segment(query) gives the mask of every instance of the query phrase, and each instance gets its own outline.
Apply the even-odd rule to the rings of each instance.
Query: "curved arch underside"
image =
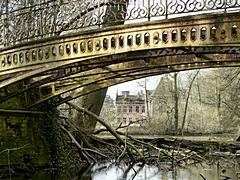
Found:
[[[227,14],[195,17],[169,20],[159,22],[130,25],[119,26],[112,28],[106,28],[100,31],[83,34],[76,34],[58,39],[45,40],[38,42],[34,42],[0,50],[0,56],[1,63],[0,68],[0,88],[6,88],[6,94],[0,98],[0,104],[29,90],[39,88],[39,97],[29,104],[28,108],[32,108],[53,98],[56,106],[63,103],[88,93],[107,87],[124,82],[144,77],[178,71],[202,68],[240,66],[240,18],[238,13],[232,14]],[[10,88],[20,82],[20,89]],[[80,87],[89,87],[81,91]]]
[[[121,62],[108,65],[104,64],[104,59],[113,59],[109,57],[100,58],[96,68],[79,72],[77,71],[75,65],[71,68],[61,69],[58,71],[62,72],[64,69],[66,73],[62,78],[51,79],[51,75],[55,76],[57,70],[52,71],[42,74],[42,78],[38,77],[32,77],[33,81],[28,83],[28,85],[21,88],[21,91],[11,92],[0,99],[1,103],[10,98],[30,89],[38,87],[40,90],[39,98],[30,104],[28,108],[31,108],[54,98],[54,107],[63,103],[94,91],[117,84],[132,80],[150,76],[163,74],[178,71],[205,68],[228,67],[240,66],[240,54],[237,47],[233,47],[225,48],[226,51],[219,52],[219,47],[211,47],[216,49],[211,51],[213,52],[204,53],[204,48],[201,47],[202,52],[196,48],[192,48],[191,51],[186,52],[176,48],[170,49],[165,49],[164,52],[169,52],[158,55],[159,49],[151,52],[152,57],[148,56],[147,51],[138,52],[138,59],[130,58],[126,58],[125,62]],[[122,54],[118,56],[121,60]],[[118,58],[115,56],[116,63]],[[87,87],[89,88],[81,89],[83,87]],[[50,79],[51,81],[46,81]]]

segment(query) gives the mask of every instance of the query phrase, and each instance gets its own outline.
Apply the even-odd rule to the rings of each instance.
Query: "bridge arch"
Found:
[[[83,86],[90,86],[94,83],[104,84],[101,88],[90,88],[91,92],[118,83],[130,80],[135,78],[126,78],[132,76],[139,78],[152,74],[161,74],[167,72],[189,69],[209,67],[239,66],[240,43],[240,19],[238,13],[229,13],[227,14],[220,14],[196,16],[149,22],[139,24],[123,25],[80,33],[40,40],[4,48],[0,50],[0,61],[1,59],[0,73],[1,77],[0,88],[7,88],[15,83],[31,78],[36,80],[25,85],[19,90],[11,91],[0,98],[1,103],[17,95],[33,88],[48,89],[46,94],[40,94],[39,99],[32,103],[29,107],[33,106],[57,96],[59,100],[58,104],[77,97],[85,93],[77,93],[77,95],[61,98],[60,95]],[[74,76],[78,77],[78,83],[81,79],[81,83],[77,84],[68,80],[63,87],[58,85],[70,78],[74,78]],[[126,77],[121,80],[110,83],[110,79],[106,84],[102,83],[111,78],[119,78]],[[45,86],[51,86],[50,90]],[[157,73],[157,69],[161,69]]]
[[[231,67],[240,66],[239,60],[235,61],[232,55],[228,55],[228,59],[225,54],[220,55],[218,54],[209,54],[206,59],[198,57],[192,54],[187,55],[183,55],[181,59],[194,60],[190,63],[170,63],[164,64],[158,60],[164,59],[168,61],[179,59],[179,55],[173,56],[154,58],[140,59],[123,63],[116,64],[107,66],[102,68],[99,68],[82,73],[76,74],[72,76],[64,78],[56,83],[54,88],[59,90],[53,92],[53,91],[34,102],[33,102],[29,108],[31,108],[35,106],[53,98],[56,106],[76,98],[89,93],[108,87],[121,83],[145,77],[173,72],[189,70],[196,69],[208,68]],[[78,89],[82,87],[88,87],[80,90]],[[208,57],[212,57],[210,61]],[[51,83],[47,85],[51,86]]]

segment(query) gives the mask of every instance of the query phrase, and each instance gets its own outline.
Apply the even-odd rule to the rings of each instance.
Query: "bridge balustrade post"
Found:
[[[57,9],[56,0],[54,0],[53,3],[53,28],[52,26],[53,30],[52,28],[52,33],[55,35],[57,28],[57,21],[56,23],[57,19],[57,11],[58,13]]]
[[[39,33],[40,37],[43,37],[44,32],[43,29],[43,14],[44,8],[43,10],[42,0],[40,3],[40,8],[39,6],[40,10],[40,22],[39,26],[41,26],[37,29],[39,29]]]
[[[8,31],[9,25],[9,0],[6,0],[5,5],[5,12],[4,27],[4,32],[5,30],[4,35],[4,46],[8,46],[9,42],[9,35]]]
[[[165,15],[165,19],[168,19],[168,0],[165,0],[166,11]]]
[[[226,15],[227,9],[227,0],[224,0],[224,12]]]
[[[151,4],[150,0],[148,0],[148,21],[150,21],[150,20],[151,14],[150,16],[151,10]]]
[[[98,5],[97,4],[98,8],[98,11],[97,24],[100,29],[101,24],[100,17],[101,12],[100,7],[101,9],[100,4],[100,0],[97,1]]]

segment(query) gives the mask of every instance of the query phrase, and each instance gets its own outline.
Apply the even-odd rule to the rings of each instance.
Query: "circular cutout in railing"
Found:
[[[57,51],[55,46],[53,46],[52,49],[52,55],[55,57],[57,55]]]
[[[30,56],[28,50],[25,54],[25,60],[27,64],[30,60]]]
[[[133,36],[132,35],[128,35],[127,40],[127,44],[128,46],[132,46],[133,44]]]
[[[180,36],[181,40],[182,41],[186,41],[187,39],[187,30],[186,29],[182,29],[181,32],[181,38]]]
[[[141,34],[137,34],[135,38],[136,38],[136,45],[140,46],[141,44]]]
[[[238,28],[236,24],[235,23],[232,27],[231,31],[231,35],[233,39],[237,39],[238,35],[238,33],[237,28]]]
[[[64,54],[64,46],[63,45],[59,45],[59,49],[58,47],[59,51],[59,53],[62,57]]]
[[[109,39],[105,38],[103,40],[103,49],[106,50],[108,49],[108,40]]]
[[[16,66],[18,62],[18,58],[17,54],[14,54],[13,57],[13,62]]]
[[[148,32],[144,34],[144,43],[148,45],[150,44],[150,34]]]
[[[172,40],[173,42],[177,42],[177,30],[173,30],[172,33]]]
[[[80,48],[81,52],[85,52],[86,50],[86,45],[85,41],[82,41],[80,44]]]
[[[217,40],[217,29],[214,25],[210,30],[210,39],[214,41]]]
[[[92,52],[90,51],[93,51],[93,44],[92,40],[89,40],[87,44],[88,50],[88,51]]]
[[[43,59],[43,53],[42,49],[39,49],[38,52],[38,57],[40,61]]]
[[[37,56],[36,54],[36,50],[32,50],[32,54],[31,52],[32,56],[32,61],[36,61],[36,57],[37,59],[36,55]]]
[[[95,42],[95,50],[98,51],[101,49],[101,42],[98,38]]]
[[[78,44],[77,43],[73,43],[73,51],[76,55],[78,52]]]
[[[191,31],[190,37],[192,41],[195,41],[197,36],[197,29],[196,28],[192,28]]]
[[[112,37],[111,40],[111,48],[116,48],[116,41],[115,37]]]
[[[207,36],[207,28],[206,27],[202,27],[200,31],[200,38],[202,41],[206,40]]]
[[[70,44],[67,44],[66,47],[66,52],[69,56],[71,53],[71,48]]]
[[[23,55],[22,51],[19,55],[19,62],[22,64],[24,61]]]
[[[119,38],[119,46],[123,48],[124,46],[124,38],[125,37],[121,36]]]
[[[45,59],[49,59],[50,55],[50,50],[48,46],[46,49],[45,47]]]
[[[159,33],[158,32],[154,32],[153,37],[153,42],[154,44],[158,44],[160,40],[159,35]]]
[[[162,34],[162,41],[165,43],[169,42],[168,41],[168,32],[164,31]]]

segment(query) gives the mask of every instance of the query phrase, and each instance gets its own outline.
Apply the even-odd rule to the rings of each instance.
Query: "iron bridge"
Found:
[[[0,103],[0,108],[13,98],[34,91],[38,94],[22,109],[33,109],[44,102],[54,99],[54,105],[56,106],[88,93],[107,87],[124,82],[144,77],[177,71],[213,67],[240,66],[240,0],[105,0],[6,0],[0,2]]]

